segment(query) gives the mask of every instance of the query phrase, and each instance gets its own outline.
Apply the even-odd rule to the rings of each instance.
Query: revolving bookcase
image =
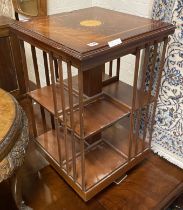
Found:
[[[107,186],[124,175],[130,169],[146,158],[150,150],[157,100],[168,39],[168,35],[173,34],[175,27],[170,24],[134,16],[97,7],[93,7],[76,11],[39,18],[22,23],[18,22],[11,26],[12,36],[16,36],[20,44],[24,76],[27,89],[27,96],[31,102],[32,121],[36,146],[43,155],[74,190],[86,201],[90,199]],[[130,54],[135,58],[134,67],[132,64],[133,80],[133,87],[119,80],[125,74],[123,70],[122,57]],[[32,55],[33,70],[27,63],[26,49],[28,44],[29,42]],[[30,87],[30,76],[34,71],[36,87],[33,91]],[[159,63],[158,70],[155,75],[155,64],[158,59]],[[148,64],[152,59],[152,65]]]

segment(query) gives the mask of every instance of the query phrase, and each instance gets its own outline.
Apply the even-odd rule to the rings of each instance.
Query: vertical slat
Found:
[[[48,65],[47,54],[44,50],[43,52],[43,56],[44,64],[45,71],[46,83],[48,87],[50,84],[49,70]]]
[[[132,107],[131,111],[130,120],[130,134],[129,141],[130,139],[129,146],[129,159],[131,159],[132,148],[134,140],[133,128],[134,126],[134,112],[136,104],[136,100],[137,86],[138,75],[139,69],[140,53],[140,49],[137,49],[136,55],[135,68],[134,76],[133,89]],[[135,144],[137,144],[137,139],[135,139]]]
[[[35,119],[33,106],[33,102],[31,98],[28,98],[29,107],[31,120],[32,124],[32,128],[34,137],[35,138],[38,136],[37,131]]]
[[[55,126],[57,134],[57,142],[58,146],[59,162],[61,167],[62,163],[61,160],[62,160],[61,155],[61,145],[59,137],[59,132],[60,134],[59,127],[58,111],[57,102],[56,91],[55,76],[54,72],[53,57],[51,53],[49,53],[49,55],[50,68],[51,76],[52,88],[53,98],[54,104],[55,120]],[[51,98],[50,100],[52,100]]]
[[[44,64],[45,73],[46,81],[47,86],[50,86],[50,79],[49,72],[48,63],[47,54],[44,50],[43,52],[43,56]],[[50,117],[51,121],[52,129],[55,129],[54,118],[50,112]]]
[[[86,188],[85,183],[85,159],[84,142],[84,118],[83,120],[84,115],[83,98],[83,73],[80,68],[78,71],[78,77],[79,93],[79,111],[80,127],[80,138],[81,138],[80,142],[81,158],[81,166],[82,182],[82,189],[83,191],[87,190],[84,188]]]
[[[25,51],[24,43],[21,39],[19,42],[20,42],[20,50],[21,54],[22,62],[23,69],[25,82],[26,88],[26,92],[29,92],[30,91],[29,80],[27,65]],[[37,137],[37,132],[35,120],[34,115],[34,111],[32,101],[33,100],[29,99],[29,104],[31,119],[33,131],[34,137]]]
[[[121,61],[119,57],[117,60],[117,64],[116,75],[118,78],[119,81],[120,69],[120,65]]]
[[[55,72],[55,76],[57,80],[59,78],[58,67],[58,63],[57,59],[54,58],[54,62]]]
[[[145,54],[144,61],[142,69],[142,80],[140,90],[140,95],[138,101],[139,99],[139,109],[137,113],[137,122],[136,133],[136,137],[135,137],[137,140],[138,141],[139,136],[140,125],[142,116],[142,110],[143,106],[142,102],[144,99],[145,85],[146,73],[148,66],[149,57],[150,49],[149,45],[147,45],[145,49]],[[135,154],[139,153],[138,152],[138,143],[137,141],[137,143],[135,149]],[[143,131],[143,136],[144,134],[144,129]]]
[[[23,69],[25,82],[26,88],[26,92],[29,92],[30,90],[29,79],[27,65],[25,52],[24,43],[21,39],[19,42],[20,42],[20,50],[21,54],[22,62]]]
[[[69,96],[69,100],[70,116],[70,120],[71,130],[72,146],[72,156],[73,162],[72,160],[73,166],[73,179],[76,180],[76,151],[75,146],[74,129],[74,119],[73,102],[73,96],[72,79],[72,75],[71,66],[70,62],[67,62],[67,66],[68,80],[68,86]]]
[[[141,115],[141,111],[139,108],[136,112],[136,122],[135,137],[135,155],[137,155],[138,151],[138,145],[139,141],[138,143],[139,138],[139,134],[140,124]]]
[[[145,124],[143,136],[142,151],[144,151],[145,147],[145,143],[147,132],[148,119],[149,109],[151,101],[151,93],[153,84],[154,76],[154,71],[156,63],[157,56],[158,44],[159,43],[155,43],[153,53],[153,61],[150,71],[150,79],[149,84],[148,95],[147,102],[148,100],[145,116],[145,120],[144,118]]]
[[[42,87],[41,86],[39,74],[39,72],[37,60],[36,51],[35,46],[32,46],[31,44],[31,49],[33,62],[35,74],[36,81],[37,87],[38,88]]]
[[[35,74],[37,88],[41,88],[41,86],[39,72],[37,60],[36,51],[35,46],[32,46],[31,44],[31,49],[33,62]],[[40,109],[42,120],[44,132],[46,132],[47,131],[46,120],[44,108],[40,106]]]
[[[60,59],[59,58],[58,63],[59,78],[60,86],[61,99],[62,109],[63,119],[64,131],[64,135],[65,149],[67,149],[67,120],[65,106],[65,101],[64,88],[63,75],[62,60]],[[66,162],[67,174],[69,169],[68,166],[68,158],[66,154]]]
[[[141,92],[142,94],[145,90],[145,84],[146,74],[148,66],[150,51],[150,47],[148,44],[145,49],[145,53],[144,62],[142,69],[142,77],[141,88]]]
[[[112,73],[113,61],[110,61],[109,68],[109,76],[113,77],[112,76]]]
[[[25,82],[26,88],[26,92],[29,92],[30,90],[29,81],[29,77],[28,73],[27,64],[25,52],[24,42],[21,39],[20,42],[20,50],[22,59],[22,63],[24,75]],[[29,97],[28,100],[29,98],[29,106],[31,118],[32,126],[34,137],[37,137],[37,133],[36,124],[34,116],[34,111],[32,101]]]
[[[163,50],[162,53],[160,66],[158,78],[156,90],[155,99],[153,110],[152,116],[152,120],[150,130],[149,145],[150,146],[151,146],[152,136],[153,128],[155,121],[155,116],[157,104],[157,102],[159,94],[159,89],[160,87],[162,74],[164,66],[165,60],[166,49],[167,47],[168,41],[168,37],[167,37],[164,42]]]

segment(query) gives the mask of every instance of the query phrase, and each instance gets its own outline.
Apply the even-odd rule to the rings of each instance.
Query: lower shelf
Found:
[[[114,125],[110,127],[101,133],[100,139],[96,140],[89,144],[86,140],[85,144],[85,183],[86,191],[93,187],[120,167],[127,163],[129,154],[129,128],[128,117],[126,120],[122,120]],[[59,164],[59,159],[57,137],[55,130],[51,130],[37,137],[36,142],[41,148],[47,156],[49,156],[53,159]],[[75,138],[76,150],[75,149],[76,159],[76,180],[77,184],[81,186],[82,175],[81,170],[81,165],[80,144],[79,140]],[[72,176],[73,172],[72,163],[73,158],[72,153],[72,139],[70,135],[68,135],[67,142],[68,163],[69,167],[68,176]],[[61,147],[62,166],[63,166],[61,170],[66,170],[66,157],[64,137],[62,130],[59,136],[59,140]],[[132,158],[142,152],[142,139],[137,140],[138,145],[137,149],[137,153],[135,153],[135,145],[132,141]],[[144,149],[148,149],[148,145],[146,142]]]
[[[108,144],[101,140],[96,146],[94,146],[87,151],[85,155],[85,182],[86,190],[87,190],[95,185],[103,179],[110,175],[111,173],[119,167],[123,165],[127,160],[124,156],[119,153],[112,147]],[[77,181],[80,186],[81,184],[82,177],[81,174],[81,160],[80,155],[77,159],[76,163],[77,167]]]
[[[102,138],[93,145],[94,146],[90,145],[85,147],[85,173],[86,181],[85,183],[86,189],[89,189],[102,179],[109,175],[109,174],[122,165],[126,162],[127,158],[121,154],[116,150],[110,145],[110,144],[106,143]],[[51,130],[46,133],[41,135],[36,139],[36,143],[38,143],[46,153],[46,154],[52,158],[58,163],[59,163],[59,156],[58,151],[57,136],[55,131]],[[81,160],[79,150],[79,142],[76,141],[76,153],[78,153],[76,160],[77,174],[77,182],[80,186],[81,184],[81,178],[82,180],[81,171]],[[60,140],[62,151],[63,168],[65,169],[65,148],[64,139],[62,135],[61,135],[59,140]],[[70,136],[68,139],[68,147],[69,163],[73,162],[72,161],[72,144]],[[70,167],[69,175],[73,174],[72,173],[72,168],[70,163]]]
[[[35,141],[42,147],[47,154],[48,155],[50,155],[59,165],[59,152],[58,148],[57,134],[55,130],[51,130],[37,137]],[[62,130],[59,133],[59,139],[60,145],[61,151],[60,149],[61,157],[64,165],[64,163],[66,159],[66,147],[64,139],[64,134]],[[68,160],[71,160],[72,158],[72,140],[71,135],[67,135],[67,146]],[[76,149],[76,154],[79,153],[79,142],[77,141],[75,141]]]

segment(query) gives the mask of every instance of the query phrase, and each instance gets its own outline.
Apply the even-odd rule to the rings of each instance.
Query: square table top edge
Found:
[[[174,33],[176,27],[172,24],[167,23],[159,21],[155,21],[150,19],[136,16],[123,13],[110,10],[97,7],[90,8],[82,9],[70,12],[66,12],[45,17],[39,17],[29,21],[24,22],[20,22],[14,21],[10,26],[11,32],[16,34],[19,38],[32,44],[36,44],[38,48],[42,48],[49,53],[51,50],[57,54],[67,58],[73,57],[72,58],[78,67],[83,68],[81,69],[86,70],[90,67],[85,66],[85,63],[88,63],[92,59],[99,57],[101,55],[113,53],[115,51],[122,51],[127,49],[131,47],[132,48],[131,44],[137,47],[139,42],[144,40],[149,41],[155,40],[161,37],[165,38],[169,35]],[[135,17],[139,18],[143,20],[153,21],[151,24],[156,23],[161,25],[161,27],[150,30],[144,33],[129,37],[125,40],[119,45],[111,48],[109,47],[107,42],[101,46],[95,47],[88,51],[80,51],[71,47],[64,45],[64,44],[45,36],[42,34],[30,29],[30,28],[25,26],[31,24],[36,24],[37,21],[42,20],[58,17],[62,18],[64,16],[71,14],[78,13],[81,11],[89,10],[98,9],[107,12],[113,12],[118,15],[120,14],[129,16],[130,17]],[[111,60],[113,59],[111,56]]]

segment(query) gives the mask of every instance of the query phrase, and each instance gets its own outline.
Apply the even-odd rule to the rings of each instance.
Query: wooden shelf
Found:
[[[54,111],[54,103],[53,98],[52,85],[48,86],[46,86],[42,88],[34,90],[28,93],[28,94],[31,98],[42,106],[50,112],[50,113],[55,114]],[[56,92],[57,102],[58,110],[62,111],[61,100],[60,87],[57,83],[56,88]],[[66,109],[69,105],[69,97],[67,89],[65,89],[64,93],[65,95],[65,97]],[[77,95],[73,95],[73,101],[76,105],[78,102],[78,97]]]
[[[87,138],[92,135],[93,135],[102,130],[106,127],[121,119],[123,117],[129,114],[129,110],[126,107],[119,103],[113,100],[110,97],[103,95],[98,99],[94,99],[91,103],[85,105],[84,108],[84,137]],[[54,106],[52,90],[52,86],[44,86],[46,87],[29,92],[28,95],[47,110],[53,114],[54,114]],[[79,111],[77,108],[74,112],[74,126],[76,134],[79,138],[80,134],[80,128]],[[59,85],[56,85],[56,95],[58,103],[57,104],[60,111],[62,110],[61,104],[61,100],[60,91]],[[66,108],[69,108],[69,98],[67,89],[65,89],[65,98]],[[77,95],[73,95],[74,104],[76,105],[78,102],[78,97]],[[68,127],[70,127],[70,118],[68,114]],[[60,118],[62,122],[62,115]]]
[[[133,87],[121,81],[114,81],[116,82],[111,82],[111,84],[105,85],[103,88],[103,93],[108,95],[130,109],[131,109],[132,105]],[[136,102],[135,109],[137,109],[140,107],[140,103],[141,103],[141,107],[143,107],[148,104],[148,94],[145,92],[140,92],[138,89],[136,96]],[[72,80],[73,80],[73,89],[76,91],[78,91],[78,77],[76,76],[74,76]],[[113,77],[111,77],[107,74],[103,74],[103,81],[106,81],[111,79]],[[150,103],[154,102],[155,101],[155,97],[151,96]],[[66,86],[67,84],[67,79],[65,82]]]
[[[105,128],[111,125],[122,118],[128,115],[129,115],[129,111],[126,107],[111,99],[110,97],[103,95],[98,99],[84,106],[84,117],[83,115],[84,121],[84,137],[87,138],[97,133],[102,131]],[[74,111],[74,120],[75,126],[74,124],[75,131],[77,136],[80,136],[80,125],[79,110]],[[68,118],[68,126],[70,126],[70,123]]]
[[[103,92],[108,95],[120,102],[124,104],[130,109],[131,109],[132,100],[133,92],[133,87],[123,82],[120,81],[116,81],[118,82],[115,82],[103,87]],[[135,109],[139,109],[137,108],[143,107],[148,104],[148,95],[146,92],[142,92],[139,90],[137,90],[136,97],[136,102]],[[154,102],[155,98],[156,97],[151,96],[150,103]],[[141,102],[141,106],[140,105]]]
[[[85,172],[86,182],[85,182],[87,190],[92,187],[121,166],[126,163],[127,157],[117,150],[123,149],[114,146],[119,146],[121,141],[124,141],[123,145],[125,149],[128,148],[128,138],[123,138],[123,133],[118,132],[116,136],[112,136],[117,139],[109,139],[112,140],[111,145],[107,141],[111,136],[105,132],[101,139],[96,143],[96,141],[93,145],[85,146]],[[58,147],[56,134],[55,130],[51,130],[46,133],[39,136],[35,140],[38,146],[44,151],[46,155],[52,158],[57,162],[59,162]],[[79,144],[76,140],[76,150],[78,154],[76,160],[76,165],[77,181],[80,186],[81,184],[81,161],[79,151]],[[62,155],[63,161],[65,158],[65,152],[64,148],[65,148],[63,136],[63,132],[60,132],[60,139],[62,151]],[[68,147],[70,163],[72,163],[72,149],[71,140],[72,139],[68,138]],[[72,174],[72,168],[70,164],[70,169],[69,174]],[[115,140],[116,145],[111,146]],[[64,165],[63,166],[65,169]]]
[[[114,171],[121,166],[126,163],[127,159],[116,151],[115,149],[108,144],[103,141],[101,141],[101,142],[94,146],[88,151],[86,152],[85,159],[85,175],[86,179],[85,183],[86,189],[87,190],[95,185],[103,179],[108,176]],[[79,155],[76,162],[77,166],[77,181],[80,186],[81,184],[81,177],[82,179],[81,172],[81,159]]]
[[[35,139],[36,143],[40,143],[39,144],[54,160],[59,163],[58,145],[57,139],[57,135],[55,130],[51,130],[39,136]],[[63,162],[66,158],[65,151],[65,147],[63,131],[62,130],[59,134],[59,140],[61,144],[61,150],[62,148],[61,154]],[[72,141],[70,135],[68,135],[67,142],[68,150],[68,154],[70,160],[72,157]],[[79,151],[79,145],[76,140],[76,152]]]
[[[104,131],[102,135],[102,138],[105,139],[105,142],[111,145],[121,151],[123,155],[127,157],[129,154],[129,131],[130,127],[129,123],[129,119],[125,118],[120,121],[113,126],[112,126]],[[135,154],[135,146],[136,146],[135,142],[132,143],[132,147],[131,156],[133,157],[142,152],[143,150],[142,151],[143,140],[139,137],[138,136],[137,143],[137,150]],[[144,149],[148,148],[149,144],[146,142],[143,144],[145,145]],[[135,135],[134,138],[135,140]]]

